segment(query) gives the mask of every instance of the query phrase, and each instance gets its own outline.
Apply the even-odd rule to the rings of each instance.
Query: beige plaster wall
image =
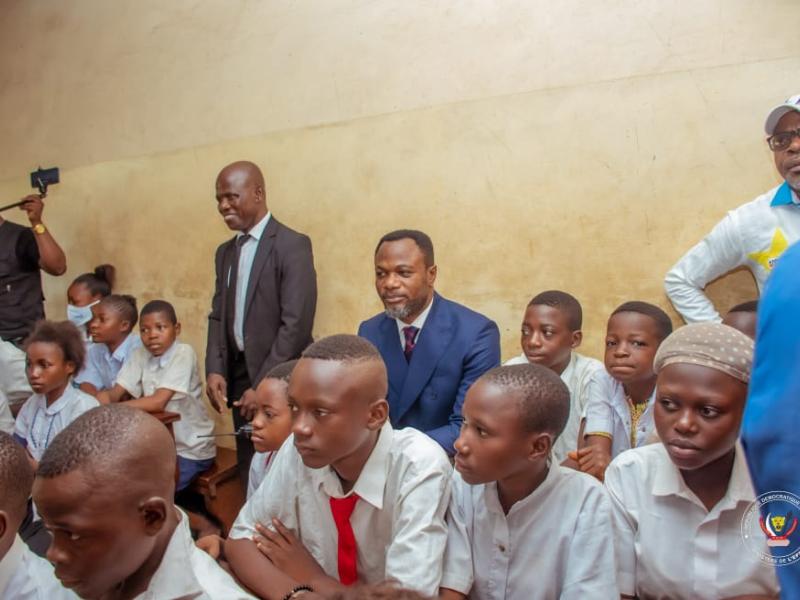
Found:
[[[1,0],[0,5],[0,200],[10,202],[27,192],[27,173],[38,165],[62,167],[62,183],[52,189],[44,218],[68,252],[68,276],[46,279],[49,316],[63,317],[65,288],[74,276],[106,260],[118,266],[121,291],[136,293],[142,302],[160,296],[176,303],[186,338],[202,354],[213,277],[212,252],[229,235],[215,211],[213,184],[217,170],[230,161],[246,157],[262,165],[268,178],[268,201],[277,219],[312,236],[321,291],[315,335],[349,331],[380,308],[372,286],[371,254],[377,238],[390,228],[415,227],[428,231],[436,244],[440,292],[493,317],[502,329],[504,359],[516,353],[519,319],[532,293],[557,287],[575,293],[585,307],[586,354],[600,355],[607,313],[625,299],[643,299],[667,306],[661,282],[666,269],[728,211],[779,182],[761,134],[763,118],[772,105],[799,89],[800,51],[795,32],[800,6],[795,0],[681,0],[331,1],[179,0],[99,1]],[[756,293],[749,274],[737,273],[711,286],[712,295],[723,309]]]

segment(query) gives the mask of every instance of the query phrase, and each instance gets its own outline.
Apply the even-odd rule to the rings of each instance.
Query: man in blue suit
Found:
[[[380,352],[388,370],[390,419],[394,428],[413,427],[423,431],[439,443],[450,455],[454,454],[453,444],[459,433],[463,400],[470,385],[486,371],[500,364],[499,331],[496,324],[484,316],[439,295],[433,290],[437,272],[432,242],[425,233],[413,230],[398,230],[383,236],[377,246],[375,254],[376,289],[386,311],[360,324],[358,334],[373,343]]]

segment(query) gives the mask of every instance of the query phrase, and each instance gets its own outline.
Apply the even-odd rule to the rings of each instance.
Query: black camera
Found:
[[[42,196],[46,195],[48,185],[59,183],[59,170],[57,167],[45,169],[40,168],[30,174],[31,182],[31,187],[37,188]]]

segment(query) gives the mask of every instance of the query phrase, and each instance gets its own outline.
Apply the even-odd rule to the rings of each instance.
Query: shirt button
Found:
[[[499,544],[498,547],[499,551],[504,553],[506,550],[505,546],[501,544]]]

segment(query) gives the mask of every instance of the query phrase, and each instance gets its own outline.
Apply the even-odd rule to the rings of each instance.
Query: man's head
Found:
[[[570,407],[569,391],[558,375],[546,367],[530,363],[496,368],[484,374],[468,390],[462,412],[464,419],[459,437],[455,443],[455,466],[467,483],[476,484],[508,479],[548,459],[553,444],[566,425]]]
[[[753,300],[736,305],[724,316],[722,323],[734,328],[748,336],[752,339],[755,339],[756,333],[757,320],[758,300]]]
[[[271,369],[256,388],[256,394],[257,410],[251,422],[253,429],[251,436],[251,440],[257,452],[265,452],[278,450],[287,437],[291,434],[292,422],[292,416],[288,403],[288,386],[291,374],[298,360],[292,360],[280,364]]]
[[[26,514],[27,504],[33,481],[34,473],[24,448],[7,433],[0,431],[0,562],[13,544],[18,529]]]
[[[770,112],[765,123],[765,130],[768,136],[768,144],[773,152],[776,167],[781,176],[795,192],[800,192],[800,94],[791,97]]]
[[[345,461],[372,441],[388,418],[388,405],[385,399],[388,388],[386,369],[380,354],[370,342],[357,336],[340,334],[321,339],[307,348],[292,372],[289,385],[289,405],[292,412],[294,443],[306,466],[314,469],[330,465],[336,469],[338,463]]]
[[[47,556],[61,582],[84,598],[98,598],[142,571],[160,539],[168,532],[164,524],[174,521],[174,504],[176,449],[169,432],[157,419],[138,409],[116,405],[94,408],[76,419],[54,439],[42,457],[33,486],[33,498],[46,526],[54,535]],[[147,564],[154,572],[158,565]]]
[[[521,347],[529,362],[542,365],[561,374],[569,363],[572,350],[578,347],[582,340],[582,310],[579,302],[571,295],[563,291],[552,290],[538,294],[529,303],[525,313],[521,329]]]
[[[232,230],[247,232],[267,214],[266,195],[264,177],[258,166],[248,161],[237,161],[225,167],[218,175],[216,181],[216,195],[217,207],[227,226]]]
[[[655,378],[653,367],[653,361],[659,345],[672,331],[672,323],[667,314],[657,306],[645,302],[631,301],[623,304],[614,311],[608,321],[606,339],[605,362],[606,369],[614,378],[622,383],[637,382]]]
[[[162,300],[154,300],[147,303],[142,309],[139,322],[141,340],[146,349],[154,356],[160,356],[167,352],[179,335],[181,330],[174,307],[169,302]]]
[[[374,260],[375,264],[376,290],[383,303],[388,316],[411,324],[432,300],[437,271],[431,239],[424,232],[413,230],[397,230],[383,236],[376,247]]]

